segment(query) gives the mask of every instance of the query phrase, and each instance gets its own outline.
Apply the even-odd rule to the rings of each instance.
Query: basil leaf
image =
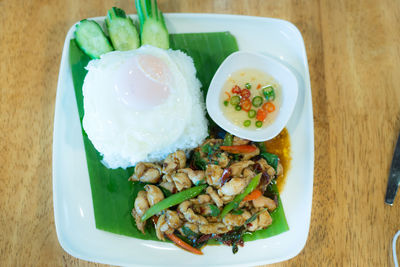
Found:
[[[277,155],[266,152],[264,152],[260,154],[267,162],[270,166],[272,166],[276,171],[277,169],[278,164],[279,160],[279,157]]]
[[[211,213],[210,215],[214,217],[218,216],[220,214],[220,210],[219,209],[216,205],[210,204],[209,203],[210,210],[211,208]]]
[[[244,214],[243,213],[244,211],[240,209],[239,210],[235,210],[231,211],[231,214],[238,215]]]
[[[194,152],[193,157],[193,164],[194,164],[196,168],[203,170],[206,170],[207,162],[202,159],[199,152],[195,151],[197,152]]]
[[[226,133],[224,138],[223,145],[224,146],[232,146],[233,142],[233,138],[232,134],[228,133]]]
[[[257,142],[256,145],[260,150],[260,153],[267,153],[267,151],[266,146],[264,142]]]
[[[198,234],[194,232],[189,228],[185,226],[181,226],[183,227],[181,228],[184,235],[190,239],[195,239],[199,237],[199,234]]]
[[[250,223],[255,220],[258,216],[260,214],[266,210],[268,209],[266,208],[265,208],[261,210],[260,211],[253,214],[250,218],[245,221],[244,225],[248,225],[246,224]]]
[[[167,189],[163,187],[159,186],[159,187],[163,193],[165,198],[166,198],[172,195],[173,193]]]

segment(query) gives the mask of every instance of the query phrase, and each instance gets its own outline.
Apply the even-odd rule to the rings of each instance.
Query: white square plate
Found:
[[[234,256],[229,246],[208,246],[203,249],[204,256],[197,256],[184,251],[169,243],[142,240],[110,233],[96,229],[87,167],[69,60],[69,44],[74,32],[75,24],[69,31],[65,40],[60,69],[56,101],[53,143],[53,189],[55,224],[59,241],[64,250],[75,257],[95,262],[118,265],[175,265],[196,266],[205,265],[222,266],[259,265],[277,262],[289,259],[297,255],[305,245],[308,235],[311,212],[314,158],[314,143],[313,120],[309,72],[304,44],[301,34],[293,24],[282,20],[258,17],[210,14],[165,14],[167,27],[170,33],[229,31],[236,37],[240,50],[259,52],[274,58],[292,70],[296,76],[299,86],[299,94],[294,112],[287,126],[291,139],[292,159],[291,166],[281,198],[290,230],[270,238],[248,242]],[[104,17],[94,19],[103,25]]]

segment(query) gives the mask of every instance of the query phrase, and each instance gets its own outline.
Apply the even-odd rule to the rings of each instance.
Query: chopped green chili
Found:
[[[252,103],[254,107],[260,107],[262,105],[263,101],[263,100],[261,96],[256,96],[252,99]]]
[[[240,97],[238,96],[232,96],[230,100],[230,103],[235,106],[239,104],[240,102]]]
[[[248,117],[250,118],[254,118],[256,115],[256,111],[253,109],[252,109],[248,111]]]
[[[267,101],[274,100],[275,100],[275,92],[274,88],[270,85],[263,87],[263,91],[262,89],[263,94],[265,97]]]

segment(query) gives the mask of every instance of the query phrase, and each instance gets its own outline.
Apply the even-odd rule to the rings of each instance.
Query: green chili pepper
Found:
[[[240,111],[241,110],[241,106],[239,105],[238,104],[235,108],[236,111]]]
[[[148,219],[159,212],[168,208],[174,206],[194,197],[200,194],[207,186],[206,184],[202,185],[201,185],[194,187],[188,189],[172,195],[169,197],[164,199],[148,209],[145,213],[141,218],[141,221],[144,221]]]
[[[275,100],[275,93],[274,88],[270,85],[268,86],[266,86],[262,88],[263,90],[262,89],[263,94],[268,102],[270,100]]]
[[[251,84],[250,83],[246,83],[245,86],[246,89],[251,89]]]
[[[252,99],[252,103],[254,107],[260,107],[262,105],[263,101],[263,100],[261,96],[256,96]]]
[[[228,106],[229,102],[226,100],[222,103],[224,103],[224,106]]]
[[[255,124],[257,128],[261,128],[262,126],[262,122],[261,121],[257,121]]]
[[[230,100],[230,103],[235,106],[239,104],[240,102],[240,97],[238,96],[232,96]]]
[[[253,109],[252,109],[248,111],[248,116],[249,118],[253,118],[256,117],[256,111]]]
[[[245,120],[243,124],[245,127],[249,127],[251,125],[251,121],[249,120]]]
[[[236,196],[233,201],[232,201],[225,206],[222,211],[220,215],[221,219],[225,217],[231,210],[237,208],[242,200],[255,189],[258,185],[260,181],[261,175],[261,173],[259,173],[259,174],[252,178],[252,179],[245,189],[244,192]]]

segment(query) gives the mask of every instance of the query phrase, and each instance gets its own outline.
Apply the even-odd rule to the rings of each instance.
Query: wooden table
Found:
[[[315,130],[315,161],[314,184],[311,224],[307,244],[297,257],[275,266],[392,266],[391,241],[396,231],[400,229],[400,195],[392,207],[384,204],[384,196],[393,151],[400,128],[400,2],[389,0],[348,1],[284,0],[279,1],[177,0],[159,0],[159,6],[165,12],[229,13],[279,18],[291,21],[301,30],[306,46],[311,77]],[[65,35],[73,23],[83,18],[104,15],[107,9],[115,5],[135,14],[134,1],[78,0],[41,1],[1,0],[0,5],[0,131],[0,266],[92,266],[96,265],[72,257],[60,248],[55,231],[52,196],[52,133],[58,72]],[[399,241],[396,248],[400,251]]]

